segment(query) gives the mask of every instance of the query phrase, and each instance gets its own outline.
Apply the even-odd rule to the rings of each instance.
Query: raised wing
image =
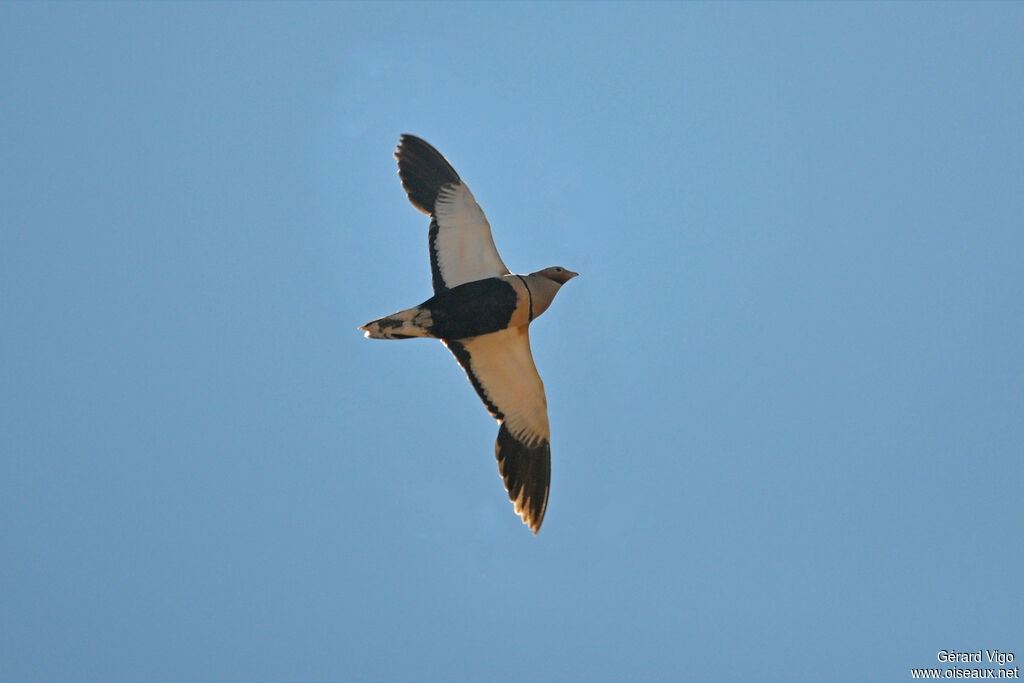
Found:
[[[410,201],[416,208],[432,217],[429,233],[429,244],[433,288],[435,293],[469,282],[510,273],[494,246],[489,223],[469,189],[445,158],[429,144],[420,138],[407,134],[401,136],[395,155],[398,162],[400,179]]]
[[[495,452],[501,474],[516,511],[536,535],[545,514],[550,482],[550,435],[544,386],[535,366],[529,344],[528,326],[521,326],[467,339],[444,341],[467,373],[472,384],[489,411],[500,423]]]

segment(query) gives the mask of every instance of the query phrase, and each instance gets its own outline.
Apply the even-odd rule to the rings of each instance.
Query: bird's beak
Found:
[[[576,277],[580,274],[572,271],[568,271],[568,273],[570,277],[569,279]]]

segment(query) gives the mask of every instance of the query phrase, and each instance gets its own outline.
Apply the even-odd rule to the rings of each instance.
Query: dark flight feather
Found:
[[[513,436],[503,423],[500,428],[495,448],[496,459],[508,493],[522,519],[536,534],[539,530],[545,514],[549,491],[551,470],[549,441],[542,439],[535,447],[528,447]]]
[[[461,182],[460,177],[443,156],[427,142],[415,136],[406,134],[401,136],[395,155],[398,162],[400,179],[411,203],[417,208],[425,213],[433,215],[438,194],[444,185]]]

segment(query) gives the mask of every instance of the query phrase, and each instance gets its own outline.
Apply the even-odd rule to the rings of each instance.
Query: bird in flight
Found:
[[[546,511],[550,481],[550,436],[544,387],[533,360],[529,340],[529,324],[549,307],[562,285],[579,274],[557,265],[525,275],[511,273],[497,252],[487,219],[469,189],[446,159],[426,141],[411,135],[402,135],[395,153],[401,183],[414,207],[431,217],[428,239],[434,296],[419,305],[373,321],[360,327],[370,339],[438,338],[456,357],[485,406],[500,425],[495,448],[500,473],[516,512],[536,535]]]

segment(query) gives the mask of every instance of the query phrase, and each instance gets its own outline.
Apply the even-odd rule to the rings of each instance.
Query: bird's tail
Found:
[[[383,339],[402,339],[414,337],[429,337],[433,336],[429,331],[432,325],[432,318],[429,310],[418,306],[398,312],[363,325],[359,329],[365,332],[366,338]]]

